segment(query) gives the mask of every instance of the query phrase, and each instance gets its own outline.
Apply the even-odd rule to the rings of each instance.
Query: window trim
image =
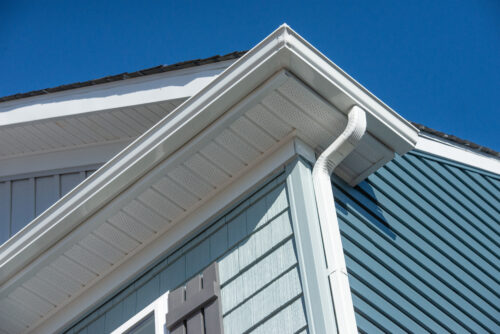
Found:
[[[168,297],[169,293],[168,291],[144,308],[120,326],[111,332],[111,334],[125,334],[129,330],[146,318],[152,313],[154,313],[155,334],[163,334],[168,333],[166,329],[166,315],[168,311]]]

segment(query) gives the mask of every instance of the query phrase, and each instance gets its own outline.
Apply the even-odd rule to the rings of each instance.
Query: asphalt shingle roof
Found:
[[[222,55],[217,55],[207,58],[191,60],[181,62],[169,65],[162,65],[133,72],[128,72],[87,81],[68,84],[50,88],[15,94],[3,97],[0,97],[0,103],[29,97],[43,95],[63,91],[102,84],[112,82],[145,76],[160,73],[198,66],[230,60],[239,58],[244,55],[247,51],[238,51]],[[437,137],[442,138],[466,147],[470,150],[478,152],[492,156],[496,158],[500,158],[500,152],[496,151],[492,149],[455,136],[438,131],[418,123],[412,122],[413,125],[421,131]]]
[[[24,98],[48,94],[63,91],[90,86],[134,78],[160,73],[209,64],[238,58],[247,52],[245,51],[237,51],[222,56],[218,55],[202,59],[189,60],[169,65],[162,65],[133,72],[128,72],[87,81],[62,85],[55,87],[15,94],[3,97],[0,97],[0,103]]]

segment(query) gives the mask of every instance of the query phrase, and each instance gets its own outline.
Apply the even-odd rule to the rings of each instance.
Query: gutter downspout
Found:
[[[331,183],[331,175],[334,169],[356,148],[366,131],[366,114],[360,107],[354,105],[349,112],[347,126],[343,132],[319,157],[314,165],[312,174],[315,194],[326,259],[326,263],[335,310],[338,332],[342,334],[347,333],[358,333],[357,329],[344,255],[339,226],[336,213],[333,193]]]

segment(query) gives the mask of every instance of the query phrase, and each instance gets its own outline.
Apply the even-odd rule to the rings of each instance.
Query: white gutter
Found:
[[[347,126],[341,135],[320,155],[315,164],[312,172],[314,188],[320,222],[330,284],[331,293],[333,298],[338,330],[339,333],[357,333],[357,329],[344,255],[339,226],[336,213],[330,176],[336,167],[356,148],[366,131],[366,114],[360,107],[354,105],[349,112]]]

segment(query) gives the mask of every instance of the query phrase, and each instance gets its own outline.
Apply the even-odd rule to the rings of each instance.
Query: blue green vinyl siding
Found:
[[[496,175],[417,152],[396,158],[353,189],[337,178],[333,178],[333,187],[359,332],[370,333],[433,332],[437,333],[450,332],[500,333],[500,177]]]
[[[182,244],[117,294],[71,327],[66,333],[109,333],[164,293],[174,289],[183,284],[214,261],[218,261],[221,289],[221,301],[225,334],[238,333],[296,333],[307,330],[307,325],[300,277],[285,180],[286,176],[284,170],[253,194],[222,215]]]

